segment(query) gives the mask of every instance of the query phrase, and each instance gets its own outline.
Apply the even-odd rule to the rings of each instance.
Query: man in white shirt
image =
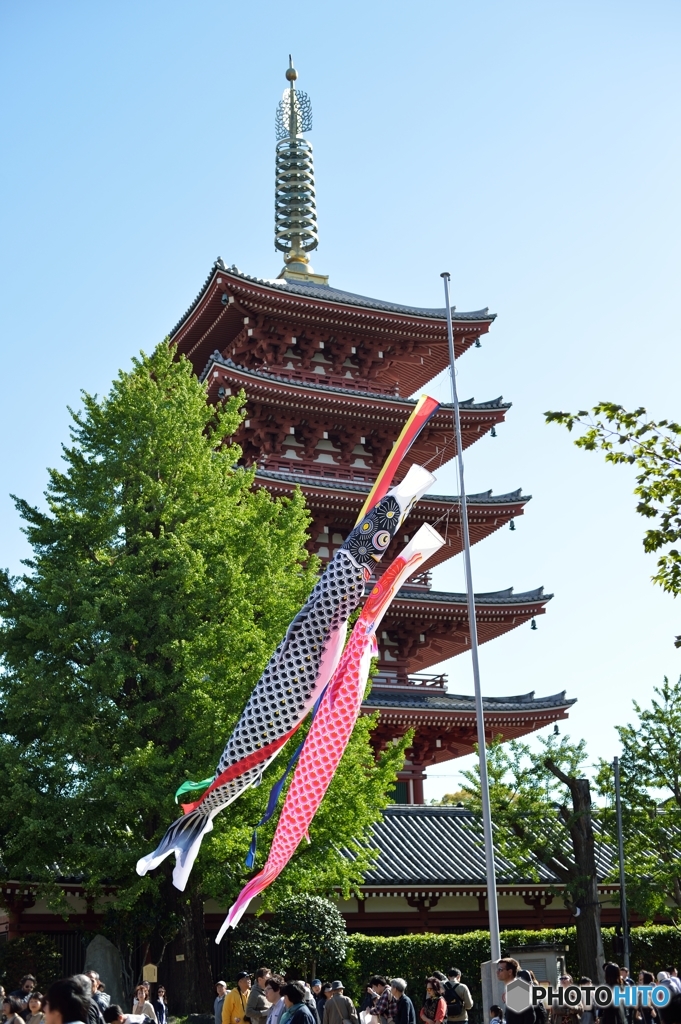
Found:
[[[265,995],[267,999],[272,1005],[268,1011],[266,1024],[279,1024],[279,1020],[285,1007],[284,1000],[280,993],[285,983],[284,978],[277,975],[273,975],[267,978],[265,985]]]

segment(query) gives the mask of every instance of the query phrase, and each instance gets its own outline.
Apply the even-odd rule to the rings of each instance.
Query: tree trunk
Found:
[[[575,875],[570,880],[571,895],[577,912],[576,918],[577,956],[580,974],[591,978],[596,985],[604,981],[603,965],[604,957],[601,929],[601,907],[599,899],[592,814],[592,804],[588,779],[568,776],[549,758],[545,763],[549,769],[570,791],[573,806],[571,815],[564,805],[560,812],[571,836],[574,858]]]
[[[574,815],[570,825],[577,875],[574,892],[576,906],[579,910],[576,920],[577,950],[580,973],[589,977],[596,983],[602,983],[604,979],[603,970],[604,957],[601,930],[601,908],[599,898],[595,852],[595,843],[591,810],[592,804],[588,778],[571,779],[570,787]]]
[[[212,973],[207,948],[207,939],[205,934],[202,896],[192,887],[186,892],[180,892],[170,884],[164,887],[168,909],[172,909],[179,922],[179,931],[165,949],[162,961],[159,965],[159,982],[167,987],[168,1001],[172,1015],[181,1016],[191,1013],[212,1013],[214,998]]]

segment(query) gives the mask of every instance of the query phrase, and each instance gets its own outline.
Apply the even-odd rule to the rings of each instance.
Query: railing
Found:
[[[414,576],[408,580],[404,586],[410,589],[415,588],[429,590],[431,589],[432,572],[428,571],[424,571]]]
[[[419,673],[405,677],[390,676],[380,673],[373,678],[374,686],[381,687],[393,686],[402,688],[413,687],[442,690],[446,689],[447,679],[447,675],[443,674],[433,674]]]
[[[272,365],[267,368],[267,372],[286,378],[293,383],[300,382],[318,385],[323,384],[350,391],[361,391],[384,396],[390,396],[399,394],[399,389],[397,383],[391,388],[383,384],[375,383],[365,378],[349,377],[325,372],[319,373],[291,368],[279,365]]]
[[[276,456],[270,456],[261,462],[262,468],[277,472],[282,472],[311,477],[334,479],[345,483],[360,482],[368,482],[374,479],[375,471],[371,468],[337,466],[331,463],[312,463],[308,460],[283,458]]]
[[[407,685],[432,688],[445,689],[448,677],[444,674],[431,674],[419,673],[408,677],[407,681]]]

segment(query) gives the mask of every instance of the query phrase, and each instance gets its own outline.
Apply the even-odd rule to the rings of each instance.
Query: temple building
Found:
[[[195,300],[170,333],[170,340],[192,363],[213,404],[243,390],[248,414],[232,439],[242,447],[244,465],[255,467],[255,484],[283,497],[301,488],[312,516],[310,549],[328,561],[350,531],[378,472],[420,394],[449,363],[445,309],[416,307],[355,294],[336,287],[312,268],[309,255],[318,245],[312,148],[305,136],[312,126],[308,95],[295,88],[297,72],[289,66],[287,88],[277,110],[275,242],[285,261],[278,278],[259,278],[216,260]],[[431,570],[462,552],[460,501],[457,495],[428,494],[419,501],[383,559],[386,566],[423,522],[437,527],[446,543],[399,592],[383,621],[379,639],[379,668],[363,710],[380,716],[372,739],[378,751],[411,728],[416,731],[391,806],[376,826],[374,842],[380,854],[363,887],[364,899],[339,903],[350,929],[379,934],[426,931],[460,931],[487,927],[485,868],[481,825],[465,807],[425,806],[423,786],[428,768],[472,752],[476,739],[474,696],[450,693],[440,663],[470,649],[466,594],[432,589]],[[49,910],[30,882],[3,882],[4,898],[12,912],[0,918],[0,939],[35,932],[51,934],[62,950],[64,974],[82,969],[83,937],[98,931],[98,918],[81,880],[64,879],[64,891],[75,910],[68,923]],[[546,927],[569,924],[570,913],[554,893],[555,876],[541,868],[538,881],[524,879],[503,858],[497,862],[501,927]],[[484,698],[486,737],[510,739],[527,735],[566,718],[573,702],[563,692],[539,697],[532,692],[514,696]],[[475,595],[478,641],[484,644],[543,615],[550,597],[541,587],[517,594],[511,588]],[[518,491],[467,495],[471,541],[477,544],[523,515],[530,497]],[[399,480],[413,462],[436,470],[457,455],[451,405],[444,404],[428,423],[401,466]],[[461,402],[463,446],[470,447],[504,421],[511,404],[494,399]],[[492,327],[495,315],[483,309],[453,314],[455,356],[460,359]],[[618,888],[601,881],[605,924],[619,920]],[[211,900],[205,904],[207,932],[215,936],[227,910]],[[602,881],[611,867],[603,851],[598,873]],[[215,960],[214,969],[222,972],[224,960]]]
[[[330,559],[353,526],[372,483],[422,390],[449,364],[445,308],[420,308],[359,295],[334,287],[311,267],[309,254],[318,244],[312,147],[304,135],[311,127],[311,104],[306,94],[295,88],[297,73],[291,65],[286,73],[289,83],[277,112],[275,246],[285,254],[280,276],[263,280],[216,260],[196,299],[170,333],[170,340],[190,359],[213,404],[243,390],[247,397],[247,417],[232,439],[242,447],[244,465],[255,466],[256,484],[281,497],[301,488],[313,518],[310,546],[322,560]],[[447,542],[401,590],[385,617],[379,640],[379,667],[365,710],[381,712],[374,739],[378,749],[413,727],[416,733],[395,793],[398,803],[422,805],[424,777],[429,766],[472,752],[477,732],[473,698],[449,693],[438,664],[469,649],[470,639],[466,594],[433,590],[430,570],[462,552],[459,497],[431,493],[420,500],[385,556],[386,565],[423,522],[437,527]],[[562,693],[540,698],[532,694],[484,699],[488,737],[518,738],[566,717],[571,701]],[[485,643],[544,614],[549,597],[541,587],[518,594],[509,589],[475,595],[479,642]],[[471,541],[476,544],[522,515],[529,498],[519,490],[508,494],[481,493],[467,496]],[[435,469],[456,456],[451,405],[444,404],[429,422],[401,466],[398,480],[413,462]],[[463,445],[467,448],[502,424],[511,404],[496,399],[461,403]],[[495,315],[484,309],[453,314],[455,356],[460,357],[489,331]]]

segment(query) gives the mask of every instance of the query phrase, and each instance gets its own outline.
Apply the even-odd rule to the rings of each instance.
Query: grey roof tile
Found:
[[[501,605],[534,603],[538,601],[547,601],[552,600],[553,594],[544,594],[544,588],[540,587],[533,590],[515,594],[512,587],[500,591],[474,594],[476,605]],[[435,603],[443,603],[464,604],[468,601],[466,593],[412,590],[407,585],[399,590],[397,597]]]
[[[405,314],[411,316],[442,320],[446,318],[445,308],[429,308],[415,307],[374,299],[324,285],[311,283],[307,284],[296,283],[282,279],[264,279],[245,274],[235,266],[228,267],[219,256],[215,261],[202,288],[193,302],[169,334],[171,339],[199,302],[216,271],[221,270],[245,281],[266,286],[279,291],[341,304]],[[462,313],[454,310],[452,314],[453,320],[466,322],[475,321],[492,322],[497,314],[492,314],[486,309]]]
[[[420,710],[439,710],[475,712],[475,700],[473,695],[454,694],[430,688],[398,684],[388,687],[380,681],[376,681],[363,704],[372,707],[389,707],[410,708]],[[492,712],[545,710],[572,706],[577,698],[567,699],[564,691],[550,696],[535,698],[534,691],[522,695],[503,697],[483,697],[483,709]]]
[[[394,805],[386,809],[381,820],[375,824],[373,844],[380,851],[374,867],[365,875],[364,884],[368,886],[449,885],[486,885],[483,830],[481,821],[466,808],[417,805]],[[495,860],[499,885],[526,882],[532,883],[530,872],[524,873],[497,853]],[[597,843],[597,860],[600,879],[609,872],[612,863],[609,847]],[[557,876],[544,866],[534,861],[540,881],[549,884],[558,882]],[[345,856],[352,856],[347,850]]]
[[[360,494],[369,494],[372,484],[339,479],[331,477],[323,478],[309,476],[302,474],[274,471],[259,467],[256,471],[256,478],[262,477],[267,480],[275,480],[302,485],[313,485],[317,487],[327,487],[333,491],[344,490],[356,492]],[[522,488],[504,494],[494,495],[491,489],[487,491],[474,494],[467,494],[467,503],[472,504],[506,504],[514,502],[526,502],[531,500],[531,495],[522,495]],[[440,502],[451,504],[459,504],[460,500],[459,496],[426,494],[421,500]]]

